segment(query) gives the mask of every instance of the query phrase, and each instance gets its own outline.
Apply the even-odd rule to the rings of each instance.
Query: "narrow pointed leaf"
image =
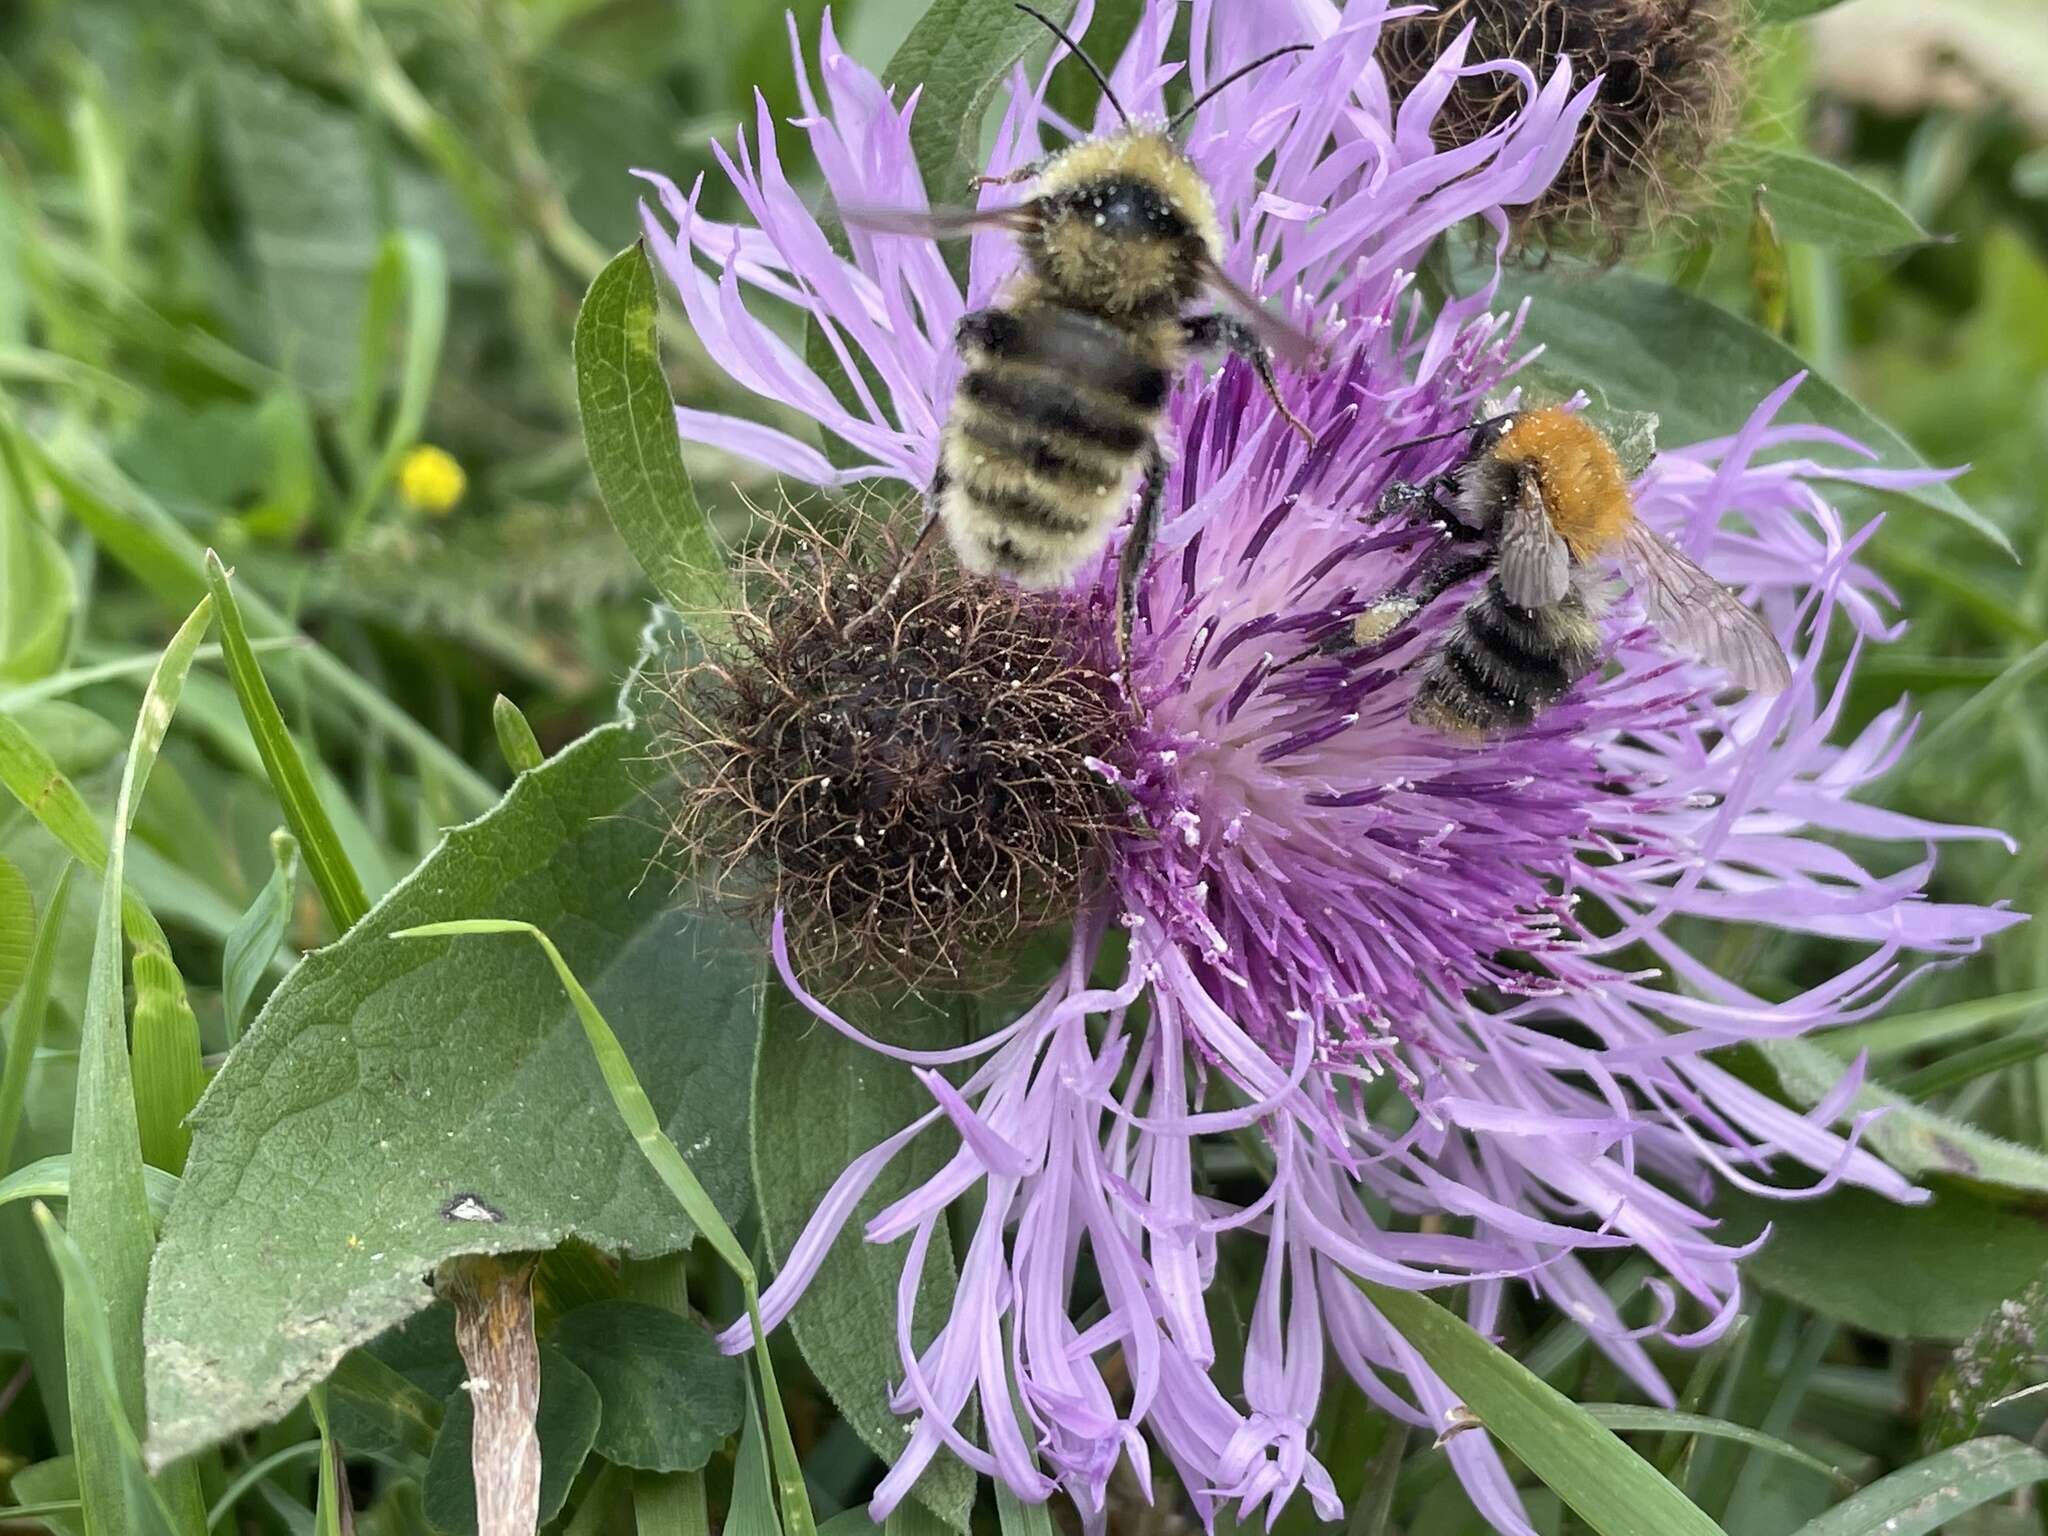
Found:
[[[1929,1536],[1966,1511],[2021,1488],[2048,1480],[2048,1457],[2018,1441],[1996,1436],[1965,1442],[1891,1474],[1798,1529],[1794,1536]]]
[[[140,1125],[127,1041],[121,963],[126,836],[178,702],[194,651],[213,620],[212,599],[203,598],[169,644],[145,692],[122,778],[109,840],[80,1042],[72,1156],[72,1185],[65,1250],[73,1243],[97,1299],[91,1307],[79,1305],[72,1275],[66,1274],[66,1350],[76,1455],[89,1532],[108,1529],[95,1514],[123,1484],[142,1420],[142,1308],[155,1227],[147,1201]],[[194,1524],[204,1513],[190,1469],[167,1472],[165,1494],[174,1511]]]
[[[1491,1435],[1519,1458],[1599,1536],[1723,1536],[1718,1526],[1651,1465],[1580,1408],[1442,1306],[1420,1294],[1353,1278],[1375,1307],[1453,1390]]]
[[[216,554],[208,550],[205,561],[207,580],[221,618],[221,636],[231,681],[275,795],[303,853],[310,874],[337,931],[346,932],[369,907],[365,892],[284,722],[249,641],[229,575]]]

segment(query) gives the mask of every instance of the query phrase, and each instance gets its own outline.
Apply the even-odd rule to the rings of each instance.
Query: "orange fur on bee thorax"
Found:
[[[1507,428],[1494,451],[1504,463],[1532,465],[1536,471],[1550,521],[1576,561],[1586,561],[1616,544],[1635,517],[1629,480],[1612,445],[1604,435],[1581,416],[1554,406],[1524,413]]]

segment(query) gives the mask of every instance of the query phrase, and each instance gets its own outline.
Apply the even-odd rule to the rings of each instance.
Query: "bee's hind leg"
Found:
[[[915,564],[924,556],[940,527],[939,501],[945,485],[945,471],[942,465],[936,472],[925,496],[926,516],[918,534],[901,558],[895,571],[879,597],[871,606],[847,623],[841,631],[841,641],[850,640],[894,601]]]
[[[1132,670],[1131,646],[1135,622],[1138,590],[1156,538],[1168,467],[1164,452],[1155,441],[1148,456],[1140,500],[1120,556],[1117,596],[1116,639],[1119,670],[1126,696],[1133,708],[1139,707]]]
[[[1253,368],[1264,390],[1282,418],[1312,447],[1316,436],[1290,409],[1280,391],[1269,350],[1247,323],[1235,316],[1221,313],[1209,313],[1185,318],[1182,322],[1183,334],[1187,345],[1193,350],[1205,352],[1223,350],[1241,358]]]

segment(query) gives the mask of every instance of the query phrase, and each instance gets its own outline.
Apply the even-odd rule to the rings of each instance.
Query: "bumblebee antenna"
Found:
[[[1099,85],[1105,98],[1115,110],[1124,124],[1128,127],[1130,119],[1104,73],[1081,46],[1056,23],[1043,13],[1020,0],[1016,0],[1015,8],[1039,21],[1084,65]]]
[[[1169,132],[1176,130],[1186,119],[1223,89],[1251,72],[1276,59],[1287,54],[1312,50],[1313,44],[1300,43],[1277,48],[1243,65],[1212,85],[1172,119],[1167,127]]]
[[[1498,415],[1435,433],[1404,440],[1382,450],[1379,457],[1387,457],[1413,447],[1447,439],[1468,432],[1477,432],[1512,419],[1518,412],[1504,412]]]

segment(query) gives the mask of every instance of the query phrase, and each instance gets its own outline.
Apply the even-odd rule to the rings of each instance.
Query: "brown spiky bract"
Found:
[[[1102,847],[1122,816],[1116,790],[1090,763],[1120,756],[1125,717],[1110,670],[1089,653],[1099,644],[1069,606],[926,559],[912,568],[892,602],[846,640],[843,629],[879,599],[900,552],[866,525],[832,535],[790,522],[744,573],[749,603],[734,617],[732,642],[668,679],[672,718],[656,751],[680,776],[684,798],[673,832],[676,858],[762,922],[780,907],[794,963],[808,986],[830,988],[869,979],[960,989],[991,977],[990,952],[1029,930],[1070,917],[1102,872]]]
[[[1738,0],[1444,0],[1435,11],[1389,22],[1378,51],[1393,101],[1401,102],[1465,25],[1476,25],[1466,62],[1512,57],[1546,80],[1563,54],[1571,57],[1575,85],[1598,74],[1604,77],[1594,104],[1581,123],[1565,165],[1539,200],[1513,212],[1515,248],[1543,253],[1555,246],[1582,248],[1612,260],[1706,189],[1710,154],[1733,131],[1738,93]],[[1458,79],[1436,120],[1432,136],[1443,149],[1471,143],[1506,121],[1524,104],[1523,87],[1508,75],[1481,73]]]

